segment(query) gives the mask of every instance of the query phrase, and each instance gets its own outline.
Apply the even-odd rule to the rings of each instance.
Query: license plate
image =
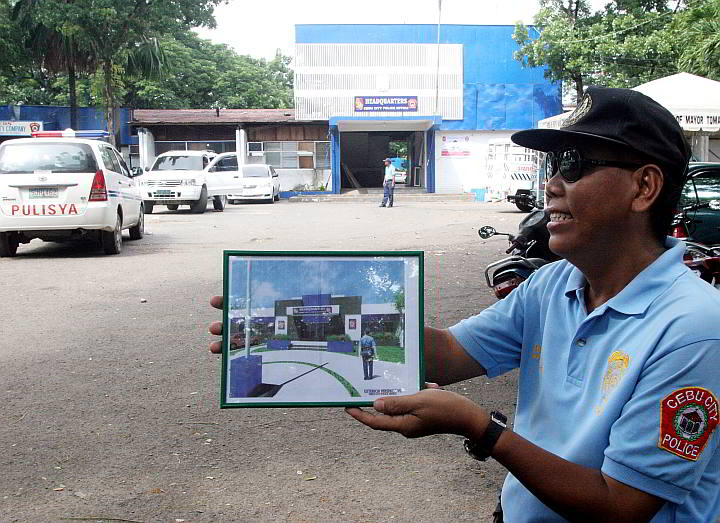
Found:
[[[172,196],[173,194],[173,192],[169,190],[157,190],[156,193],[157,196]]]
[[[58,198],[58,187],[36,187],[34,188],[30,188],[29,196],[32,199]]]

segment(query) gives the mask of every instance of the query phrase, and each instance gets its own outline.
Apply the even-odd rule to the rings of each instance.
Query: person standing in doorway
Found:
[[[360,341],[360,353],[363,364],[364,380],[371,380],[373,377],[373,362],[376,352],[376,344],[374,339],[370,334],[370,332],[366,330]]]
[[[381,202],[380,207],[389,207],[393,207],[393,201],[395,182],[395,168],[392,164],[390,158],[384,158],[384,175],[383,188],[384,190],[382,204]]]

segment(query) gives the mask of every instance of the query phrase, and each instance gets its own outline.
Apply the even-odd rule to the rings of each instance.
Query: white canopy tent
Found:
[[[639,85],[634,89],[652,98],[669,110],[675,117],[690,141],[695,159],[701,161],[709,161],[711,154],[716,161],[719,157],[720,151],[714,151],[711,141],[717,143],[713,138],[720,137],[720,82],[687,73],[679,73]],[[561,114],[538,121],[538,128],[558,128],[571,112]]]
[[[720,82],[687,73],[677,73],[677,74],[651,81],[633,88],[650,97],[668,109],[675,117],[690,138],[694,156],[697,160],[708,161],[710,153],[710,135],[717,135],[720,130]]]

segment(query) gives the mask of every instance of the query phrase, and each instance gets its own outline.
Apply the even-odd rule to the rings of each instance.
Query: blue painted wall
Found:
[[[22,105],[18,106],[2,105],[0,109],[0,120],[39,121],[43,122],[44,130],[63,130],[70,127],[70,108],[63,106],[42,106]],[[107,130],[107,123],[105,116],[104,109],[85,107],[79,107],[77,111],[78,117],[78,130]],[[120,145],[138,144],[137,136],[131,136],[128,123],[131,118],[131,110],[126,108],[119,108],[116,113],[116,128],[119,132]],[[16,118],[16,111],[20,112]]]
[[[561,86],[544,79],[544,68],[524,68],[512,55],[519,48],[512,38],[514,26],[440,25],[440,43],[462,44],[464,52],[464,120],[444,120],[440,126],[440,130],[514,130],[536,127],[539,120],[562,112]],[[395,25],[389,24],[367,25],[327,25],[301,24],[295,26],[297,43],[414,43],[435,44],[437,40],[437,25]]]

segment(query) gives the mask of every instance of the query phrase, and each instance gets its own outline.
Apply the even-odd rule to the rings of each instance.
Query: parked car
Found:
[[[228,194],[228,200],[232,203],[238,203],[239,200],[262,200],[269,203],[279,200],[280,186],[278,174],[272,166],[265,164],[244,164],[241,169],[241,177],[243,181],[242,190]]]
[[[182,150],[180,151],[170,151],[160,154],[142,179],[142,190],[146,213],[152,213],[154,206],[160,204],[165,205],[171,210],[177,210],[180,205],[189,205],[192,213],[203,214],[210,198],[213,202],[214,210],[223,211],[226,205],[228,192],[235,190],[240,186],[241,180],[230,171],[213,169],[213,161],[218,155],[212,151],[198,151]]]
[[[144,211],[138,183],[119,152],[110,144],[100,140],[70,137],[83,133],[68,130],[42,133],[46,137],[13,139],[0,144],[0,257],[15,256],[19,245],[37,238],[47,241],[61,241],[79,239],[91,239],[99,242],[106,254],[119,254],[122,248],[122,230],[129,229],[130,239],[141,239],[144,234]]]
[[[720,163],[707,163],[691,162],[688,171],[688,178],[683,188],[679,205],[680,209],[687,209],[689,239],[709,245],[720,244]]]
[[[230,350],[236,350],[245,348],[245,335],[244,331],[243,331],[230,337]],[[250,347],[255,346],[264,343],[263,338],[258,334],[254,332],[251,332],[250,339]]]

